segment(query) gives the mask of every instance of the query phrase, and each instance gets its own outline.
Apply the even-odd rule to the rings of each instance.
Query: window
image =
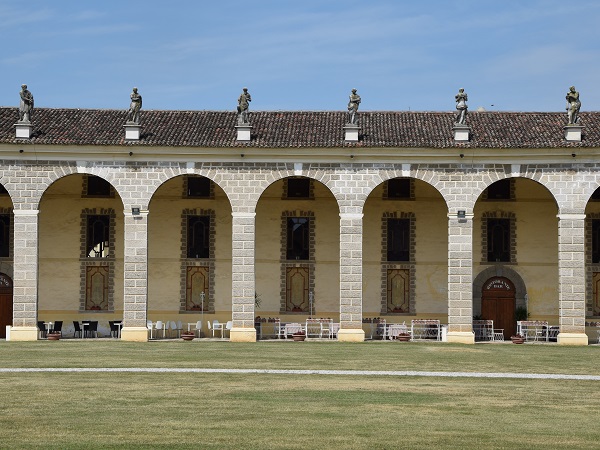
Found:
[[[112,187],[110,183],[105,180],[101,178],[96,176],[88,175],[87,177],[86,192],[86,196],[93,197],[112,197]]]
[[[103,266],[92,266],[86,267],[86,285],[85,308],[87,310],[108,310],[109,302],[109,275],[110,271],[109,266]]]
[[[191,215],[187,217],[187,258],[210,258],[210,216],[201,216]]]
[[[487,200],[509,200],[513,197],[511,196],[512,180],[510,179],[504,179],[496,182],[491,185],[487,188]]]
[[[11,224],[11,216],[8,214],[0,214],[0,257],[10,257],[10,246]]]
[[[309,260],[310,256],[309,233],[310,219],[306,217],[289,217],[287,220],[287,236],[286,259],[289,260]]]
[[[310,190],[311,180],[308,178],[286,178],[287,188],[287,199],[306,199],[310,198]]]
[[[387,199],[411,199],[411,178],[395,178],[389,180],[386,182],[387,192]]]
[[[186,178],[187,186],[186,190],[186,194],[188,198],[211,198],[211,180],[208,178],[196,176],[188,176]]]
[[[310,269],[307,267],[289,267],[286,271],[286,311],[299,312],[309,312],[310,308],[310,298],[309,294],[310,278]]]
[[[489,218],[487,221],[487,262],[510,262],[511,260],[510,250],[511,246],[511,232],[510,219],[498,218]]]
[[[109,256],[109,251],[110,243],[109,239],[110,233],[109,234],[110,215],[87,215],[86,234],[86,256],[94,258],[105,258]]]
[[[209,267],[195,266],[188,266],[186,270],[186,300],[185,311],[206,311],[209,297],[209,284],[210,280],[209,275]]]
[[[387,261],[410,261],[410,219],[387,219]]]

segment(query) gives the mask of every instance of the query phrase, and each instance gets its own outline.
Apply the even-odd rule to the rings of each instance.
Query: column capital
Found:
[[[129,217],[135,217],[133,218],[144,216],[144,217],[148,216],[149,212],[149,210],[140,210],[135,212],[135,213],[130,209],[128,210],[124,210],[124,216]]]
[[[15,210],[17,209],[13,210],[13,214],[16,216],[36,216],[39,214],[39,210]]]

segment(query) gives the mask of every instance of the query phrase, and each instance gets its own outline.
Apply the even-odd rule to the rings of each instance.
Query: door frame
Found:
[[[6,338],[6,325],[12,325],[13,319],[13,280],[7,273],[0,273],[0,296],[5,298],[9,301],[0,300],[0,338]]]

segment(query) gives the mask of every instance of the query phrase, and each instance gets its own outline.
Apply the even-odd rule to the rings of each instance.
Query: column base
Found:
[[[38,333],[39,331],[37,327],[11,327],[10,334],[10,341],[38,341]]]
[[[557,345],[567,345],[584,346],[588,346],[588,338],[587,334],[583,333],[559,333],[557,337]]]
[[[232,328],[230,331],[230,342],[256,342],[256,328]]]
[[[123,327],[121,331],[121,340],[125,341],[138,342],[148,342],[148,327]]]
[[[340,342],[364,342],[365,338],[365,334],[364,330],[360,329],[339,329],[337,335],[337,340]]]
[[[452,332],[448,331],[447,334],[447,342],[451,343],[472,344],[476,343],[475,342],[474,332]]]

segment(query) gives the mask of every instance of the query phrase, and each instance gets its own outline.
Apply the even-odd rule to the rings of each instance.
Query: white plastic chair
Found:
[[[195,330],[197,333],[199,338],[203,337],[202,336],[202,321],[200,320],[196,322]]]
[[[230,338],[231,334],[231,330],[233,326],[232,323],[232,321],[227,321],[226,326],[225,324],[225,329],[228,333]]]
[[[214,338],[214,330],[212,328],[210,320],[207,321],[208,330],[210,333],[211,331]]]
[[[149,332],[150,336],[150,339],[153,339],[153,322],[151,320],[147,320],[147,328]]]
[[[214,338],[215,331],[219,331],[221,333],[221,337],[223,338],[224,328],[224,324],[220,323],[216,318],[214,321],[213,319],[212,330],[212,334]]]
[[[158,336],[159,332],[162,332],[164,339],[165,332],[164,334],[163,322],[159,320],[157,320],[155,325],[157,338],[158,340]]]
[[[164,338],[168,338],[170,336],[170,332],[171,326],[170,328],[170,323],[168,320],[164,322]]]
[[[183,325],[181,320],[177,322],[177,328],[176,328],[178,335],[178,337],[180,337],[182,332],[183,332]]]
[[[177,336],[179,338],[180,336],[180,332],[181,332],[177,327],[177,323],[176,325],[175,321],[170,321],[170,329],[172,330],[173,334]]]

